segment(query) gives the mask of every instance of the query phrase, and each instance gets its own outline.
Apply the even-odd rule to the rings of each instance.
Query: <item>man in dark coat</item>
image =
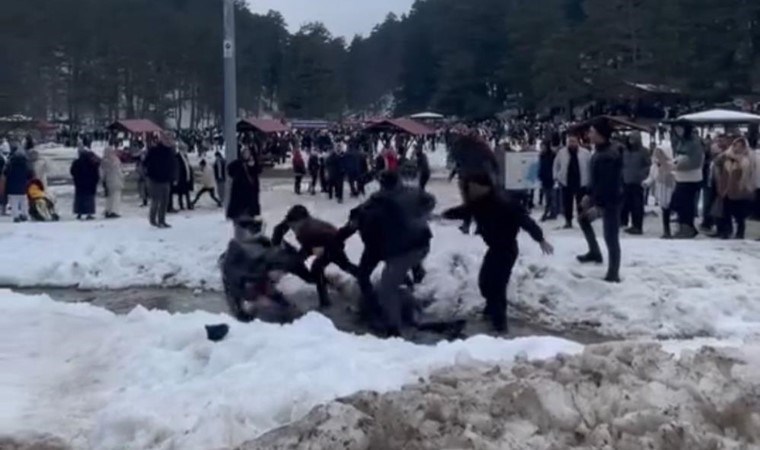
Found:
[[[506,294],[513,267],[519,254],[517,235],[521,229],[527,231],[534,240],[539,243],[544,253],[550,255],[553,251],[552,246],[545,240],[542,230],[530,216],[525,208],[518,201],[511,199],[503,189],[496,187],[490,173],[470,173],[461,180],[465,185],[466,198],[463,205],[450,209],[443,213],[444,218],[454,220],[474,220],[477,225],[478,234],[482,237],[488,248],[483,260],[479,277],[480,294],[487,300],[484,314],[491,322],[497,332],[507,332],[507,299]]]
[[[649,175],[651,167],[651,158],[648,150],[642,143],[642,137],[640,132],[633,132],[628,138],[628,144],[622,154],[624,193],[621,218],[623,227],[628,226],[630,218],[631,227],[625,230],[627,234],[642,235],[645,207],[645,196],[643,184]]]
[[[343,199],[343,189],[345,181],[345,166],[344,159],[345,155],[341,152],[337,150],[333,150],[328,156],[325,162],[329,187],[328,188],[328,195],[331,200],[333,196],[337,199],[338,203],[342,203]]]
[[[331,224],[311,216],[308,210],[303,205],[296,205],[290,209],[283,221],[275,227],[272,238],[273,245],[280,245],[288,231],[292,230],[301,246],[300,253],[305,258],[317,253],[317,257],[311,265],[310,277],[302,277],[309,281],[316,283],[321,307],[329,307],[331,303],[329,299],[324,271],[329,264],[333,263],[346,272],[356,277],[358,276],[358,267],[349,261],[344,249],[344,242],[336,240],[338,229]]]
[[[145,172],[149,183],[150,211],[149,220],[151,225],[158,228],[171,228],[166,222],[166,214],[168,210],[171,193],[171,186],[175,179],[177,161],[171,138],[167,135],[163,135],[155,145],[149,148],[144,161]]]
[[[28,204],[26,193],[27,186],[32,177],[32,171],[25,151],[20,148],[11,153],[7,166],[5,166],[5,194],[8,200],[8,205],[14,222],[23,222],[27,220]]]
[[[317,182],[320,172],[320,164],[321,166],[320,158],[317,151],[310,151],[308,158],[307,167],[309,174],[311,178],[309,187],[309,191],[311,195],[316,195],[316,188]]]
[[[224,202],[226,197],[226,181],[227,179],[226,160],[221,152],[217,150],[215,157],[213,168],[216,185],[216,190],[222,202]]]
[[[607,119],[600,119],[590,128],[589,137],[596,148],[591,160],[591,183],[588,194],[582,201],[582,213],[579,221],[590,252],[577,258],[580,263],[594,263],[601,264],[603,259],[592,224],[593,220],[601,216],[603,223],[603,232],[609,255],[608,270],[605,281],[612,283],[620,282],[621,249],[619,237],[623,188],[622,167],[622,145],[611,140],[613,130]]]
[[[433,196],[415,188],[402,186],[398,172],[384,172],[381,176],[381,190],[373,195],[364,203],[351,212],[349,221],[338,233],[338,241],[345,241],[357,231],[364,242],[365,248],[360,261],[357,279],[361,288],[363,300],[362,313],[367,319],[382,316],[384,331],[390,335],[399,335],[404,324],[404,312],[408,309],[400,287],[404,283],[410,270],[421,274],[421,265],[429,251],[432,235],[428,223],[436,202]],[[374,293],[370,279],[372,273],[380,262],[385,262],[385,268],[382,274],[377,297]],[[378,299],[382,300],[381,306]]]
[[[231,181],[231,188],[230,197],[227,209],[227,218],[236,223],[243,218],[254,218],[261,215],[260,194],[260,182],[259,178],[261,171],[261,166],[256,155],[247,147],[243,147],[240,154],[240,158],[228,165],[228,174]]]
[[[431,171],[429,163],[428,158],[424,151],[422,142],[419,142],[415,149],[416,167],[417,165],[419,188],[420,190],[425,191],[427,183],[428,183],[431,176]]]
[[[555,220],[558,213],[557,209],[554,173],[554,169],[555,153],[548,141],[543,141],[539,156],[539,180],[541,184],[541,188],[545,203],[545,209],[541,221]]]
[[[178,196],[178,206],[180,210],[184,210],[187,203],[187,210],[192,210],[193,206],[189,196],[194,190],[194,176],[193,169],[189,161],[186,148],[182,147],[175,153],[176,163],[176,177],[172,189],[172,195]],[[169,212],[173,211],[173,201],[170,199]]]
[[[74,212],[78,220],[82,220],[83,216],[86,216],[86,220],[94,220],[94,216],[96,211],[96,199],[97,189],[100,179],[100,162],[97,156],[88,149],[82,146],[79,150],[79,157],[71,164],[70,173],[73,178],[75,191],[74,206]]]
[[[344,169],[348,181],[351,197],[357,197],[359,194],[359,181],[361,174],[361,160],[362,156],[354,140],[352,141],[348,151],[343,156]]]

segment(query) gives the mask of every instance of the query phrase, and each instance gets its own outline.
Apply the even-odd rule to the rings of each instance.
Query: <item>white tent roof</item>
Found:
[[[681,121],[686,121],[701,124],[725,124],[760,123],[760,115],[758,115],[736,111],[720,109],[715,109],[681,116],[676,120]]]
[[[445,117],[442,115],[437,113],[431,112],[423,112],[421,113],[415,114],[411,116],[410,117],[410,118],[415,119],[442,119]]]

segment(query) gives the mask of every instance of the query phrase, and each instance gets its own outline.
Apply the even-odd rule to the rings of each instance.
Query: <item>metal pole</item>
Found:
[[[235,12],[234,0],[223,0],[224,30],[223,52],[224,66],[224,129],[225,157],[228,165],[238,158],[236,123],[237,124],[237,93],[236,70]],[[225,203],[228,203],[230,197],[229,192],[231,184],[229,180],[226,184]]]

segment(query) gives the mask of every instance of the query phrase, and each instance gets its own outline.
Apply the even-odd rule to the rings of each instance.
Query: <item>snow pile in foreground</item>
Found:
[[[127,316],[117,316],[93,306],[55,303],[46,297],[28,297],[0,290],[0,328],[4,333],[0,346],[0,361],[12,370],[0,370],[0,436],[23,437],[32,432],[47,432],[76,448],[117,449],[166,449],[201,450],[230,448],[304,416],[316,405],[363,390],[387,391],[397,389],[445,366],[476,361],[511,361],[518,355],[541,359],[583,350],[580,345],[556,338],[527,338],[511,341],[482,337],[430,347],[419,346],[398,340],[382,340],[339,333],[325,317],[311,313],[293,325],[285,327],[261,324],[237,325],[227,316],[202,313],[179,315],[137,309]],[[231,323],[229,338],[217,345],[206,340],[204,324]]]
[[[431,376],[429,381],[388,394],[363,393],[316,408],[303,420],[243,445],[240,449],[309,450],[397,448],[420,450],[451,448],[510,450],[596,449],[600,450],[741,449],[758,448],[760,441],[760,347],[746,348],[744,352],[706,348],[697,352],[686,353],[679,359],[663,351],[655,344],[609,344],[589,347],[580,355],[571,357],[562,356],[543,362],[522,362],[510,368],[467,367],[446,369]]]

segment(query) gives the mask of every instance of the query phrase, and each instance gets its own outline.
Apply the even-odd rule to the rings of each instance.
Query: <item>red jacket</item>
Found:
[[[296,174],[306,174],[306,165],[302,153],[297,150],[293,152],[292,163],[293,169]]]
[[[398,157],[396,153],[392,151],[385,154],[385,169],[389,171],[396,171],[399,165],[399,161]]]

